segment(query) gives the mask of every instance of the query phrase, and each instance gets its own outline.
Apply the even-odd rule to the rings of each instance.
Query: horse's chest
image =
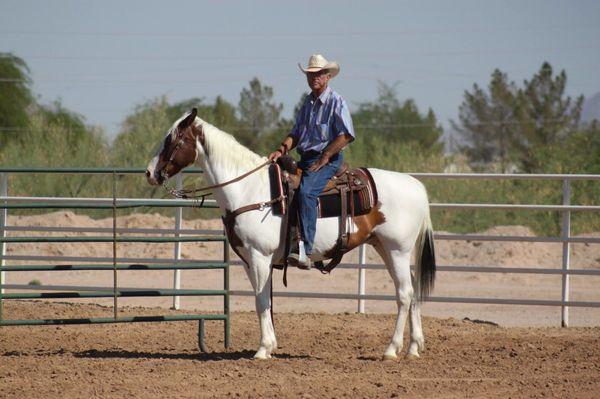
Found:
[[[244,243],[240,235],[236,230],[235,225],[236,225],[235,220],[227,222],[224,219],[224,225],[227,238],[233,250],[239,258],[243,260],[246,265],[248,265],[248,257],[244,248]]]

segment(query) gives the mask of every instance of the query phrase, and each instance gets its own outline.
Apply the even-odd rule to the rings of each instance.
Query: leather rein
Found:
[[[255,168],[233,179],[221,183],[193,189],[182,190],[172,189],[167,186],[167,179],[164,179],[163,186],[168,193],[176,198],[185,199],[201,199],[202,201],[200,207],[204,203],[205,197],[212,194],[212,193],[197,194],[199,193],[214,189],[223,187],[241,180],[256,172],[262,168],[272,163],[272,161],[268,160]],[[271,200],[252,204],[241,207],[233,211],[227,210],[224,219],[226,223],[230,221],[240,214],[253,210],[261,210],[283,200],[286,196],[281,196]]]

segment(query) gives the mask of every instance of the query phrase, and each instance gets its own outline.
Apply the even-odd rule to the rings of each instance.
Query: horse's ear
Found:
[[[193,108],[190,114],[183,120],[179,123],[178,128],[183,129],[187,128],[188,127],[192,124],[195,119],[197,115],[197,108]]]

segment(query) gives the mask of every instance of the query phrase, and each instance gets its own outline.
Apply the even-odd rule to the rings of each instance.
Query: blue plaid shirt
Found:
[[[354,139],[355,135],[351,117],[348,106],[343,98],[328,86],[325,91],[315,100],[311,94],[308,95],[298,114],[293,128],[291,134],[297,142],[297,151],[301,154],[308,151],[322,152],[338,135],[346,133]]]

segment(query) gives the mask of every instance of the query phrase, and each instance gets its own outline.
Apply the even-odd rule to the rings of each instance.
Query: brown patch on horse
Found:
[[[373,229],[377,226],[384,223],[386,221],[385,216],[380,210],[381,204],[379,203],[368,213],[361,216],[357,216],[352,219],[357,228],[355,232],[350,233],[348,237],[347,251],[353,249],[369,240],[372,236]],[[323,258],[332,258],[335,256],[337,249],[337,241],[333,248],[330,249],[323,254]]]
[[[235,220],[226,221],[223,217],[223,223],[225,227],[225,231],[230,245],[238,257],[245,263],[247,268],[249,264],[248,261],[244,259],[239,250],[239,248],[243,247],[243,242],[239,236],[235,232]]]
[[[202,126],[196,126],[192,123],[191,130],[193,137],[197,138],[200,143],[202,146],[207,157],[208,155],[205,145],[205,137]]]
[[[375,227],[386,222],[385,215],[380,210],[381,205],[379,202],[368,214],[356,217],[353,220],[358,230],[350,234],[348,240],[348,250],[355,248],[365,242],[372,237],[372,232]]]
[[[191,128],[188,127],[178,131],[175,140],[170,140],[170,150],[165,153],[163,160],[165,170],[169,176],[173,176],[178,173],[184,168],[194,163],[196,158],[196,138]],[[165,159],[167,154],[170,154],[169,158]]]

